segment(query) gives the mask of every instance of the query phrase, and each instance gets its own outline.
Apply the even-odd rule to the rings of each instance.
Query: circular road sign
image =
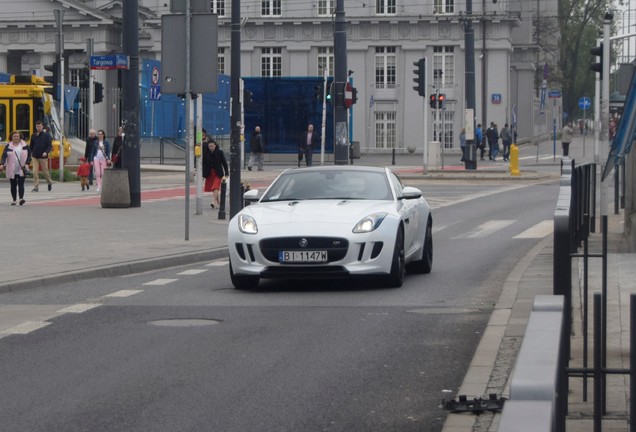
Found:
[[[157,85],[159,82],[160,75],[159,68],[155,66],[154,68],[153,66],[151,77],[152,83],[153,85]]]
[[[350,108],[353,104],[353,92],[351,84],[347,81],[345,85],[344,98],[344,105],[346,108]]]
[[[579,100],[578,104],[579,108],[584,110],[590,108],[591,104],[591,102],[589,98],[587,97],[581,97]]]

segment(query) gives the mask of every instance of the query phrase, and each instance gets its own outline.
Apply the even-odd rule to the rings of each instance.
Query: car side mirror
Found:
[[[422,196],[422,192],[418,189],[413,187],[407,186],[403,188],[403,199],[417,199],[421,197]]]

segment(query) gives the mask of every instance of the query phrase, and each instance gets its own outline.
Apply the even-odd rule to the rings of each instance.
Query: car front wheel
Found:
[[[429,219],[426,230],[425,237],[422,249],[422,258],[419,260],[413,262],[409,265],[409,269],[417,273],[426,274],[430,273],[432,269],[433,257],[432,221]]]
[[[404,237],[402,228],[400,228],[396,236],[392,262],[391,271],[387,279],[387,285],[390,287],[397,288],[402,286],[405,273],[405,265],[404,242]]]
[[[232,283],[236,289],[243,290],[252,290],[257,288],[259,283],[259,277],[257,276],[236,275],[233,271],[231,263],[230,264],[230,274]]]

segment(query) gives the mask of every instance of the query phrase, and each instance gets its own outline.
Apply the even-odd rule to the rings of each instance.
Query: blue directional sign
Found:
[[[581,110],[589,109],[591,105],[591,102],[589,98],[587,97],[581,97],[579,100],[578,105]]]
[[[90,69],[93,70],[97,69],[100,70],[125,69],[129,69],[129,60],[128,56],[121,54],[116,54],[112,55],[90,56]]]
[[[548,98],[550,99],[554,99],[561,98],[561,91],[559,90],[551,89],[550,91],[549,89]]]

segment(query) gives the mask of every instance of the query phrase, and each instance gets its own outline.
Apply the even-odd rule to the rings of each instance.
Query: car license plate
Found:
[[[279,251],[279,262],[284,263],[312,263],[327,262],[327,251]]]

